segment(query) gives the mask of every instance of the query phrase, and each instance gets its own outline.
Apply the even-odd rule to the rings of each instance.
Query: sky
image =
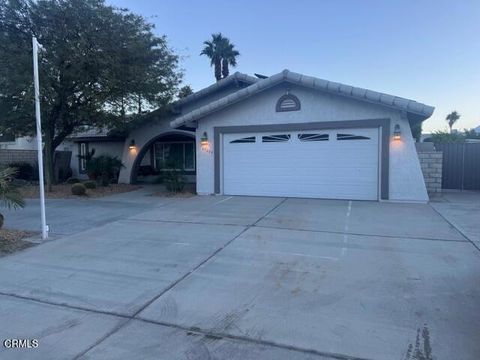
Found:
[[[462,116],[454,127],[460,129],[480,126],[480,0],[289,0],[241,0],[237,1],[223,0],[106,0],[111,5],[127,8],[154,23],[156,35],[166,35],[170,46],[181,58],[180,65],[184,72],[184,83],[190,85],[196,91],[215,82],[208,58],[199,55],[204,41],[209,39],[212,33],[220,32],[232,41],[241,54],[235,71],[272,75],[285,69],[328,80],[378,91],[418,101],[436,107],[432,117],[423,123],[423,132],[447,129],[446,115],[456,109]]]

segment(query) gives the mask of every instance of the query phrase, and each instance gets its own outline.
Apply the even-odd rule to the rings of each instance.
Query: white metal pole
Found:
[[[45,198],[44,189],[44,173],[43,164],[42,141],[41,121],[40,106],[39,80],[38,67],[38,43],[36,38],[32,36],[33,54],[34,85],[35,99],[36,125],[37,141],[37,153],[38,159],[39,179],[40,201],[41,215],[42,237],[43,241],[48,238],[48,229],[46,223]]]

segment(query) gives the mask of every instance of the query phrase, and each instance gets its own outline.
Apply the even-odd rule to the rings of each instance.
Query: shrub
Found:
[[[114,157],[107,155],[102,155],[97,157],[93,157],[89,160],[87,160],[86,169],[88,174],[91,179],[98,179],[100,184],[109,183],[110,179],[117,178],[120,170],[123,166],[121,160],[116,157]],[[108,180],[103,180],[106,178]]]
[[[18,162],[16,163],[11,163],[7,166],[9,167],[17,169],[17,174],[16,172],[15,178],[23,180],[30,181],[35,180],[35,169],[33,165],[29,163],[23,162]]]
[[[81,181],[77,178],[72,177],[68,179],[67,178],[66,183],[71,184],[81,183],[79,182]]]
[[[22,197],[17,188],[14,184],[13,181],[18,171],[14,168],[9,167],[0,170],[0,206],[2,206],[10,209],[11,208],[15,209],[24,207],[25,203]],[[3,225],[3,216],[4,215],[0,214],[0,221],[1,219],[0,229]]]
[[[79,196],[82,196],[86,194],[86,188],[84,184],[80,183],[76,183],[72,185],[71,190],[72,194]]]
[[[181,171],[173,169],[166,169],[165,171],[164,169],[163,180],[167,190],[168,191],[175,193],[184,191],[183,190],[185,185],[185,178],[182,173]]]
[[[95,181],[89,180],[90,181],[86,181],[82,184],[84,185],[86,189],[95,189],[97,185]]]

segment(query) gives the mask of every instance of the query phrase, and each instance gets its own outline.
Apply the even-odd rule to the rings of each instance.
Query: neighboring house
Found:
[[[94,155],[95,157],[103,155],[116,156],[121,160],[125,141],[125,137],[118,135],[112,135],[110,131],[106,129],[101,129],[93,127],[88,127],[68,137],[58,148],[58,150],[69,151],[72,153],[70,165],[72,172],[72,176],[83,179],[87,178],[86,167],[86,161],[85,156],[93,150],[95,150]]]
[[[211,194],[324,198],[337,199],[413,201],[427,201],[428,197],[410,128],[411,124],[422,122],[432,115],[434,108],[411,100],[315,78],[285,70],[264,80],[236,73],[173,104],[169,115],[161,116],[153,112],[149,121],[131,131],[123,146],[122,160],[125,166],[121,171],[119,181],[126,183],[137,182],[143,165],[160,172],[164,161],[171,158],[196,181],[198,194]]]
[[[0,149],[17,150],[36,150],[37,148],[36,137],[27,136],[21,137],[16,137],[15,135],[6,133],[0,133]]]

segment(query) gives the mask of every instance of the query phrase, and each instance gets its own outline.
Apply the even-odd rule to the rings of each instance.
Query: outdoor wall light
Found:
[[[211,149],[210,144],[208,140],[208,137],[207,132],[204,132],[201,137],[200,140],[200,147],[203,152],[211,153]]]
[[[135,150],[136,148],[135,141],[133,138],[130,142],[129,147],[130,150]]]
[[[399,124],[396,124],[394,128],[393,139],[396,140],[400,140],[401,138],[401,130]]]
[[[208,145],[208,137],[207,132],[204,132],[201,138],[201,144],[202,146],[207,145]]]

